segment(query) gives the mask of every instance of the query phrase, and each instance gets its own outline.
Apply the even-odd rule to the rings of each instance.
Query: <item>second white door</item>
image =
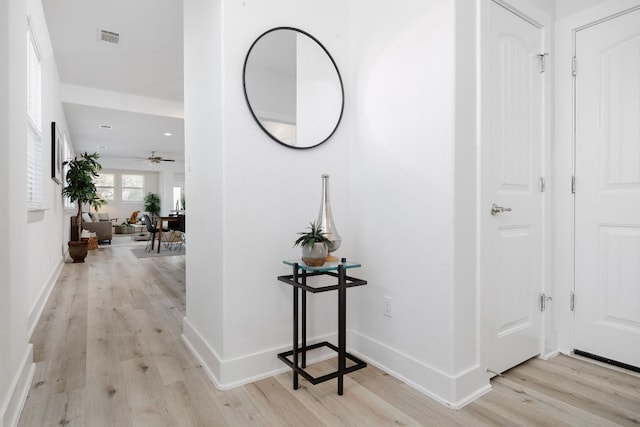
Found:
[[[636,10],[578,31],[576,38],[576,167],[575,222],[575,324],[574,349],[640,368],[640,10]]]

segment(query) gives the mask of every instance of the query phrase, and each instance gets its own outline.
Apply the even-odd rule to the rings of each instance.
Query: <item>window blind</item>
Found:
[[[32,209],[37,209],[41,208],[42,202],[42,145],[41,68],[41,62],[37,47],[30,26],[27,32],[27,48],[28,52],[27,57],[27,165],[27,208]]]

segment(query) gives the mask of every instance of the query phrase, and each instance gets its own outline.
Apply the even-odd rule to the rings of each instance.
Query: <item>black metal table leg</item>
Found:
[[[306,322],[307,318],[306,314],[306,306],[307,294],[306,290],[302,289],[302,316],[301,325],[302,333],[301,356],[301,364],[302,368],[306,368],[306,361],[307,339],[307,331]],[[303,270],[302,275],[302,284],[306,287],[306,281],[307,277],[306,270]]]
[[[346,366],[346,290],[345,283],[346,281],[344,268],[341,264],[338,268],[339,279],[338,300],[339,298],[338,329],[338,395],[343,395],[343,379]]]
[[[293,386],[294,390],[297,390],[299,386],[297,367],[298,367],[298,324],[299,320],[298,305],[298,288],[293,286],[293,368]],[[297,282],[298,270],[298,266],[296,263],[293,268],[294,270],[294,277]]]

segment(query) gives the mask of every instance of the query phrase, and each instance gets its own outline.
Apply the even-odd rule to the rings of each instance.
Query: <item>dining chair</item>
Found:
[[[145,250],[147,252],[153,251],[155,244],[155,237],[158,232],[160,232],[160,229],[154,226],[149,215],[145,214],[144,217],[145,223],[147,230],[150,234],[150,238],[147,243]],[[163,227],[162,232],[167,232],[170,230]],[[151,248],[149,248],[149,242],[151,242]]]
[[[168,222],[167,226],[171,231],[170,237],[166,241],[163,235],[163,240],[168,250],[174,250],[180,252],[184,247],[186,242],[185,229],[185,216],[185,214],[177,215],[177,220]]]

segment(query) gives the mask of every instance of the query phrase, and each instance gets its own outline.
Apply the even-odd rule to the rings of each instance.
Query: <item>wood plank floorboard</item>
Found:
[[[452,410],[420,393],[401,381],[372,366],[346,376],[344,396],[337,396],[335,380],[314,386],[301,379],[299,390],[292,390],[292,374],[288,372],[227,391],[218,391],[180,339],[185,310],[185,256],[136,258],[129,249],[145,245],[125,237],[114,236],[113,244],[91,252],[84,264],[66,264],[44,310],[32,338],[36,371],[19,423],[22,427],[43,426],[370,426],[635,426],[640,425],[640,375],[561,354],[548,362],[535,358],[492,380],[493,390],[459,410]],[[336,358],[317,363],[312,369],[325,372],[336,369]]]

